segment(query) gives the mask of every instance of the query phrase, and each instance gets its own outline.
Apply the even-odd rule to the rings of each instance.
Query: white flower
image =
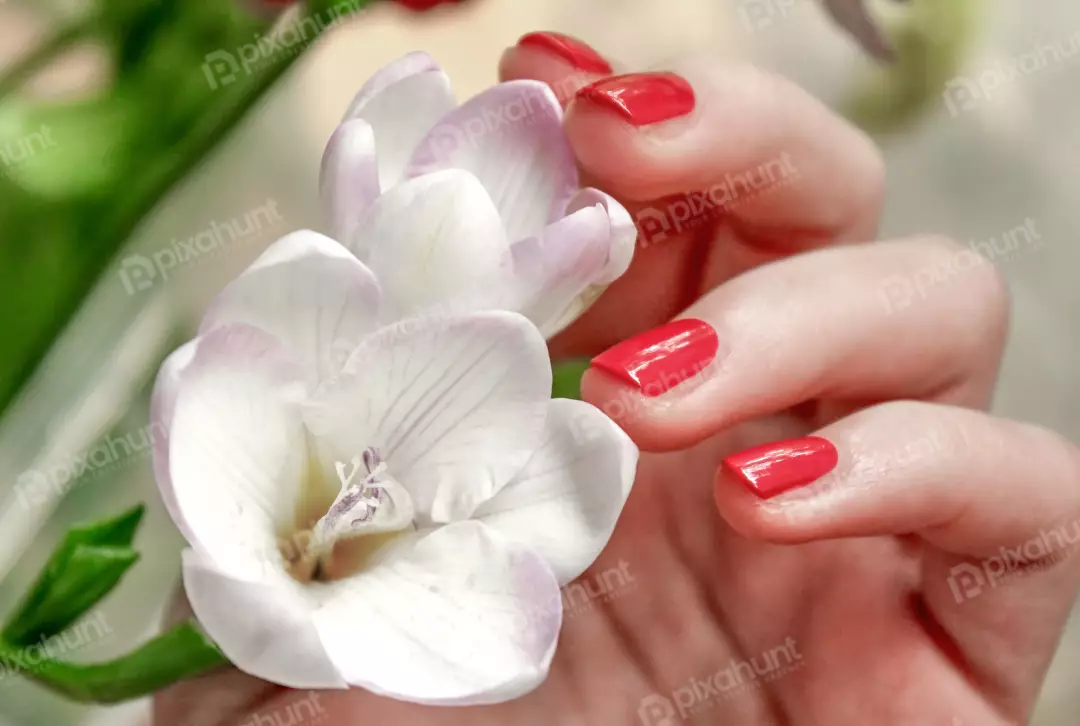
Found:
[[[580,401],[550,400],[551,373],[544,338],[526,318],[514,312],[492,311],[449,317],[419,317],[378,328],[380,293],[374,274],[334,240],[304,230],[279,240],[216,298],[194,339],[174,353],[161,368],[153,396],[152,415],[169,433],[154,449],[155,474],[170,514],[190,544],[183,557],[183,582],[197,618],[235,666],[262,679],[297,688],[363,687],[377,693],[420,703],[457,705],[508,700],[537,687],[549,669],[561,623],[560,588],[590,565],[609,539],[634,477],[638,451],[620,429],[598,410]],[[340,340],[360,340],[343,363],[333,349]],[[391,218],[385,218],[386,232],[400,235]]]
[[[633,254],[636,231],[630,215],[617,201],[595,189],[580,189],[577,168],[562,126],[562,110],[552,91],[542,82],[523,80],[499,84],[457,107],[446,75],[426,53],[412,53],[383,68],[362,87],[326,147],[320,183],[333,235],[370,267],[383,287],[386,319],[405,316],[432,305],[456,304],[459,309],[514,309],[526,315],[549,337],[577,318],[608,284],[625,272]]]

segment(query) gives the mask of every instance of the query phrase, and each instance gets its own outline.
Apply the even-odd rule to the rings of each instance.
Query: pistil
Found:
[[[367,448],[360,457],[354,457],[350,462],[351,468],[347,473],[345,463],[336,462],[335,466],[341,485],[339,493],[325,515],[319,519],[311,529],[302,530],[279,542],[279,548],[291,575],[300,582],[307,582],[331,579],[328,574],[336,545],[347,540],[381,534],[385,536],[373,538],[371,543],[374,547],[384,540],[386,534],[408,528],[413,522],[413,506],[407,491],[389,476],[387,466],[374,448]],[[366,470],[366,475],[356,481],[361,464]]]

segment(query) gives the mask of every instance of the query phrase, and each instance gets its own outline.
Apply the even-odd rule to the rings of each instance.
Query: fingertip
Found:
[[[499,77],[501,81],[525,79],[539,80],[548,84],[562,105],[568,104],[578,91],[612,72],[610,63],[600,54],[582,41],[562,34],[544,31],[525,34],[514,46],[505,50],[499,62]]]
[[[643,452],[666,452],[680,450],[698,443],[706,436],[694,422],[682,420],[670,405],[670,401],[648,395],[636,386],[628,384],[624,378],[593,365],[585,373],[581,382],[582,398],[602,411],[620,427]]]
[[[610,63],[587,43],[572,36],[549,31],[528,33],[520,38],[517,45],[524,48],[534,48],[545,53],[557,56],[579,71],[601,75],[609,75],[614,72]]]
[[[637,200],[651,199],[667,193],[672,185],[670,159],[687,153],[682,149],[688,129],[697,123],[697,97],[690,82],[681,76],[671,72],[649,72],[621,75],[604,78],[580,89],[567,106],[565,125],[567,135],[583,168],[622,197]]]

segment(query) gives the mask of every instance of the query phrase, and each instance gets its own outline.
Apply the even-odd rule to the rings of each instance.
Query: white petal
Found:
[[[338,127],[330,138],[323,155],[320,177],[320,189],[325,213],[336,239],[347,239],[361,216],[380,193],[374,134],[369,124],[362,120],[357,119],[344,122]]]
[[[376,144],[381,187],[384,191],[398,182],[414,149],[436,122],[456,105],[448,78],[431,57],[424,53],[411,53],[383,68],[364,85],[351,103],[344,120],[363,119],[373,128]]]
[[[610,538],[634,480],[638,456],[637,448],[623,431],[608,417],[590,404],[575,400],[555,399],[550,402],[544,442],[520,473],[494,497],[479,508],[474,517],[505,536],[540,554],[554,571],[562,586],[580,575],[598,556]]]
[[[346,461],[373,446],[387,465],[387,475],[401,483],[411,495],[420,524],[466,519],[483,502],[495,494],[527,461],[540,441],[551,389],[551,370],[545,342],[535,327],[519,314],[491,311],[458,318],[419,318],[382,329],[362,344],[349,360],[342,378],[320,389],[309,417],[309,427],[329,444],[339,461]]]
[[[302,490],[306,451],[299,404],[304,394],[302,372],[270,335],[257,329],[239,325],[216,329],[201,337],[194,358],[185,370],[177,390],[169,446],[169,468],[179,513],[192,545],[219,568],[237,577],[255,578],[265,570],[268,561],[279,560],[276,534],[289,526]]]
[[[332,660],[347,682],[393,698],[434,705],[461,705],[502,702],[521,696],[537,687],[546,677],[556,645],[562,616],[560,593],[555,579],[541,557],[494,534],[478,522],[458,522],[438,529],[375,568],[336,585],[336,594],[319,609],[315,623]]]
[[[468,170],[478,177],[494,201],[504,222],[509,239],[516,240],[539,234],[548,222],[559,217],[578,186],[578,176],[573,154],[562,128],[562,110],[550,88],[541,81],[519,80],[500,84],[478,95],[442,118],[419,144],[406,172],[409,177],[441,169],[457,168]]]
[[[198,340],[197,338],[184,344],[168,356],[159,370],[152,393],[150,405],[150,416],[153,446],[152,453],[155,478],[161,496],[167,511],[180,531],[187,536],[183,519],[180,515],[175,493],[169,471],[169,436],[174,412],[176,396],[182,374],[194,357]]]
[[[571,215],[580,210],[600,204],[608,215],[611,232],[607,262],[602,271],[592,282],[597,285],[609,284],[624,274],[630,266],[635,249],[637,230],[631,215],[616,199],[601,191],[591,187],[578,191],[568,205],[566,214]]]
[[[348,355],[375,326],[379,302],[378,285],[372,272],[335,241],[315,232],[305,230],[292,233],[274,243],[245,272],[222,291],[208,310],[200,328],[201,335],[220,326],[241,323],[262,329],[277,338],[288,353],[303,365],[307,382],[313,388],[323,380],[337,374]]]
[[[494,302],[487,302],[497,291],[511,291],[508,244],[498,214],[482,185],[471,174],[458,170],[448,170],[403,182],[379,198],[361,221],[348,246],[357,256],[366,259],[379,281],[383,294],[383,320],[390,321],[401,319],[430,306],[450,306],[458,299],[475,297],[479,302],[473,308],[498,307]]]
[[[237,579],[217,570],[210,561],[199,556],[193,549],[183,551],[183,576],[186,593],[195,615],[209,636],[238,669],[263,680],[293,688],[345,688],[349,687],[330,660],[313,622],[314,604],[300,590],[300,586],[285,575],[262,581],[252,581]]]
[[[520,310],[541,329],[545,336],[550,337],[574,320],[586,308],[581,298],[607,265],[610,245],[611,233],[608,215],[599,204],[578,211],[548,226],[539,236],[519,241],[511,247],[515,277],[521,289],[528,292],[526,300]]]

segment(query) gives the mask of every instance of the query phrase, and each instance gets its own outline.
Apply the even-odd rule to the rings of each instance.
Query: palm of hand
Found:
[[[723,455],[766,439],[774,439],[812,428],[813,422],[779,416],[771,421],[748,424],[684,452],[643,455],[634,489],[612,539],[599,560],[563,592],[564,627],[550,676],[538,690],[513,702],[491,706],[444,709],[397,702],[354,691],[321,696],[333,723],[345,723],[362,714],[369,722],[432,726],[641,724],[645,726],[688,724],[797,725],[879,722],[954,726],[987,722],[988,708],[937,636],[933,621],[921,606],[919,552],[906,539],[887,537],[781,546],[754,541],[738,534],[718,515],[713,496],[715,473]],[[305,695],[288,692],[259,712],[269,712]]]

